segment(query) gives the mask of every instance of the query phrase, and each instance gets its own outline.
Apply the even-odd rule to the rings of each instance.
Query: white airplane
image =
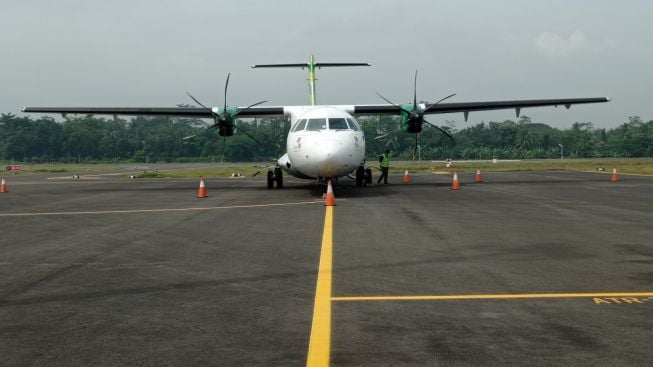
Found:
[[[365,169],[365,136],[354,115],[378,115],[385,114],[400,115],[402,130],[415,134],[417,145],[417,134],[422,131],[423,124],[429,124],[452,138],[446,131],[424,120],[424,115],[458,112],[463,112],[466,122],[471,111],[506,109],[515,109],[518,118],[521,108],[563,105],[568,109],[572,104],[600,103],[610,101],[608,97],[499,101],[448,103],[439,103],[453,96],[448,96],[434,103],[417,103],[416,92],[417,72],[415,76],[415,91],[412,104],[395,104],[380,95],[389,104],[341,105],[316,105],[315,78],[315,68],[330,67],[371,66],[367,63],[317,63],[312,55],[307,63],[253,65],[252,68],[308,68],[310,105],[264,107],[258,105],[267,101],[260,102],[244,107],[229,107],[226,103],[229,75],[225,87],[225,103],[223,107],[206,107],[189,94],[201,107],[181,107],[165,108],[137,107],[23,107],[22,111],[28,113],[49,113],[66,114],[153,116],[174,116],[204,118],[214,118],[214,123],[208,128],[218,128],[219,136],[233,136],[238,118],[285,116],[292,122],[286,145],[287,153],[278,159],[275,170],[268,170],[268,188],[272,188],[276,181],[278,189],[283,186],[282,170],[293,176],[303,179],[312,179],[321,182],[346,176],[355,172],[357,186],[371,180],[371,169]]]

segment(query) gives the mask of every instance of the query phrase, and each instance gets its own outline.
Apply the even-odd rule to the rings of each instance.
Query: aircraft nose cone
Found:
[[[319,173],[322,176],[328,177],[335,176],[337,171],[342,163],[341,151],[341,142],[334,140],[325,140],[316,145],[313,151],[313,156],[318,163]]]
[[[334,157],[338,153],[340,146],[340,142],[335,140],[329,140],[321,142],[320,143],[318,147],[323,157],[324,158],[328,159]]]

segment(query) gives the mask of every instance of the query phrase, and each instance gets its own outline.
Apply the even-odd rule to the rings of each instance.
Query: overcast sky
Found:
[[[252,63],[305,62],[312,53],[321,62],[370,62],[371,68],[318,70],[317,98],[319,103],[340,104],[382,103],[375,91],[399,103],[412,100],[413,74],[418,69],[418,99],[432,101],[455,92],[454,102],[541,98],[612,97],[611,103],[563,108],[543,108],[522,110],[535,121],[565,128],[575,121],[592,121],[596,127],[615,127],[632,115],[653,120],[652,84],[653,80],[653,1],[642,0],[621,1],[418,1],[183,1],[161,0],[103,1],[77,0],[2,0],[0,28],[0,113],[17,112],[21,106],[144,106],[161,107],[193,102],[184,94],[189,91],[206,104],[222,105],[225,76],[231,71],[229,105],[245,105],[268,99],[268,105],[307,105],[306,71],[291,69],[251,69]],[[514,120],[514,111],[474,112],[466,124],[461,114],[437,115],[432,121],[454,120],[459,129],[482,121]]]

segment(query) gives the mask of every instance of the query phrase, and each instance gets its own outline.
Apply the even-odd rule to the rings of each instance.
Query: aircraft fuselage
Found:
[[[333,178],[345,176],[364,164],[365,154],[365,138],[361,127],[351,114],[339,108],[328,106],[304,106],[288,110],[291,117],[292,124],[287,140],[287,153],[278,160],[279,167],[291,175],[302,179]]]

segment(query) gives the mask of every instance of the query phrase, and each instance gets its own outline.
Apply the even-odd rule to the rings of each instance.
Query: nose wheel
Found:
[[[355,177],[356,185],[357,187],[361,187],[365,186],[366,181],[365,178],[365,171],[364,166],[359,166],[356,171]]]
[[[278,167],[273,170],[268,170],[267,175],[267,188],[271,190],[274,186],[275,181],[276,182],[278,190],[279,189],[283,187],[283,174],[281,168]]]
[[[368,168],[369,169],[365,169],[365,167],[361,165],[356,171],[356,186],[358,187],[362,187],[367,186],[367,185],[372,183],[372,170]]]

